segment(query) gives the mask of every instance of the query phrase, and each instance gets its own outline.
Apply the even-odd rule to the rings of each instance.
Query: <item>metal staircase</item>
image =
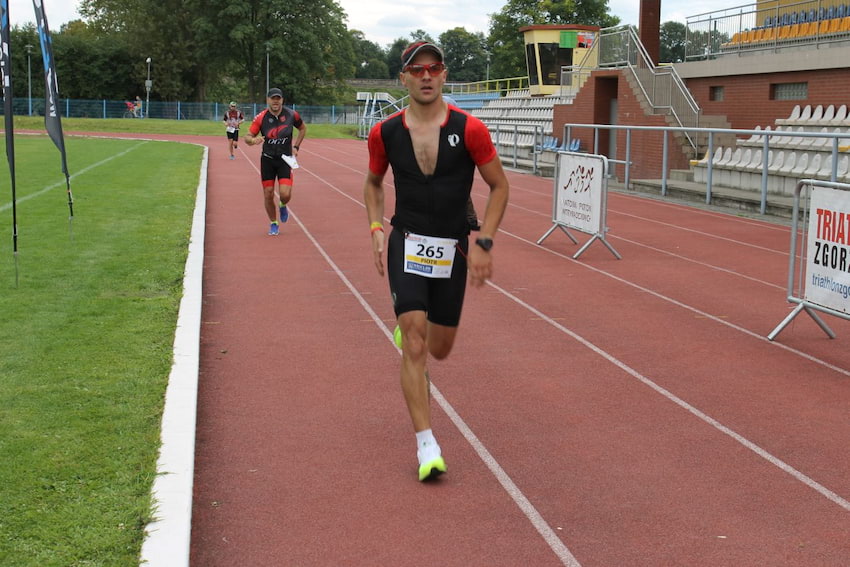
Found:
[[[400,110],[406,106],[407,95],[401,99],[397,99],[386,92],[373,92],[362,91],[357,93],[357,101],[364,103],[362,114],[359,121],[358,136],[365,139],[374,125],[391,114]]]
[[[592,47],[579,65],[564,68],[562,75],[562,85],[568,85],[577,91],[594,69],[628,69],[638,91],[642,93],[652,114],[667,115],[672,126],[699,128],[701,109],[678,74],[672,66],[655,66],[638,36],[633,26],[619,26],[600,30],[600,38]],[[686,132],[684,136],[694,153],[698,152],[699,144],[692,134]]]

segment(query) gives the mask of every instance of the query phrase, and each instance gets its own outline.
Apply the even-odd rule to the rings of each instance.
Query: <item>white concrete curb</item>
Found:
[[[183,294],[180,305],[174,342],[174,359],[165,396],[165,404],[162,418],[160,455],[157,464],[157,476],[153,484],[154,520],[147,525],[139,563],[148,567],[189,567],[195,445],[197,396],[201,322],[207,176],[209,148],[204,147],[183,284]]]

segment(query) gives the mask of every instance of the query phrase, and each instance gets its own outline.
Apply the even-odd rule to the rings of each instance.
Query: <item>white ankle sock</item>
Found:
[[[417,455],[420,465],[441,456],[441,449],[434,436],[431,429],[427,429],[416,433],[417,445]]]

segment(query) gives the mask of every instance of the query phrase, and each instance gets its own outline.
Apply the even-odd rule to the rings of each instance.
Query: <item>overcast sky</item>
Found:
[[[80,18],[77,8],[80,4],[79,0],[41,0],[48,24],[51,31],[59,31],[61,25],[69,21]],[[35,21],[33,4],[33,0],[9,0],[9,16],[11,25],[22,25],[26,23]]]
[[[500,12],[508,0],[337,0],[348,15],[348,28],[362,31],[368,40],[385,47],[399,37],[408,38],[410,33],[418,29],[424,29],[435,39],[444,32],[460,26],[471,32],[482,32],[486,35],[489,30],[489,15]],[[661,21],[686,21],[686,17],[698,14],[741,5],[742,1],[728,0],[661,0]],[[639,0],[608,0],[611,13],[619,17],[622,23],[638,25]]]
[[[348,28],[363,31],[367,39],[385,47],[399,37],[408,38],[410,33],[418,29],[423,29],[437,39],[440,34],[456,27],[462,27],[471,32],[489,32],[489,14],[499,13],[508,0],[337,0],[348,15]],[[685,22],[687,16],[741,5],[741,1],[727,0],[661,0],[661,21],[676,21]],[[58,31],[62,24],[80,17],[77,11],[79,0],[42,0],[51,31]],[[623,23],[637,25],[639,9],[639,0],[609,0],[609,8]],[[12,25],[35,21],[32,0],[9,0],[10,21]]]

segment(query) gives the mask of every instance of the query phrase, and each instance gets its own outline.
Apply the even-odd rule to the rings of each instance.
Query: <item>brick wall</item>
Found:
[[[647,126],[668,126],[663,116],[648,115],[625,77],[618,71],[594,71],[571,105],[556,105],[553,111],[553,131],[561,135],[565,123],[634,125]],[[661,178],[663,137],[661,132],[647,132],[631,131],[631,159],[632,165],[630,173],[631,178]],[[687,169],[690,156],[685,154],[678,141],[671,136],[668,141],[668,169]],[[573,129],[571,137],[580,139],[582,151],[593,151],[593,129]],[[626,131],[620,131],[615,134],[617,141],[615,159],[626,160]],[[599,153],[611,157],[609,150],[609,132],[600,131],[599,142]],[[624,179],[624,166],[611,164],[611,168],[619,179]],[[617,117],[610,116],[610,102],[615,96],[617,100]]]
[[[768,126],[775,127],[775,119],[788,117],[796,105],[832,105],[850,104],[850,73],[845,69],[807,71],[689,79],[685,82],[705,115],[719,115],[727,119],[732,129],[751,129]],[[657,126],[668,126],[663,116],[647,115],[623,73],[612,71],[594,71],[572,105],[556,105],[553,115],[553,131],[561,135],[564,123],[608,124]],[[632,136],[632,178],[661,178],[662,140],[661,133],[633,131]],[[779,83],[800,83],[808,83],[808,96],[806,100],[772,100],[771,85]],[[672,169],[688,169],[690,156],[672,136],[668,141],[669,145],[668,167]],[[572,136],[582,139],[582,150],[593,151],[593,132],[589,128],[573,131]],[[617,132],[617,159],[625,160],[625,132]],[[599,153],[609,156],[608,134],[600,134]],[[710,100],[711,87],[723,87],[723,100]],[[618,103],[618,117],[610,117],[610,99],[615,96]],[[618,179],[623,179],[623,166],[619,165],[615,169]]]
[[[788,117],[795,106],[816,105],[820,104],[826,107],[832,103],[836,108],[842,104],[850,104],[850,73],[845,69],[833,69],[829,70],[806,71],[753,75],[689,79],[685,82],[705,114],[716,114],[725,115],[734,129],[752,129],[756,126],[775,126],[775,119]],[[804,100],[771,100],[771,84],[803,82],[808,83],[808,98]],[[723,87],[723,101],[710,100],[710,87]]]

